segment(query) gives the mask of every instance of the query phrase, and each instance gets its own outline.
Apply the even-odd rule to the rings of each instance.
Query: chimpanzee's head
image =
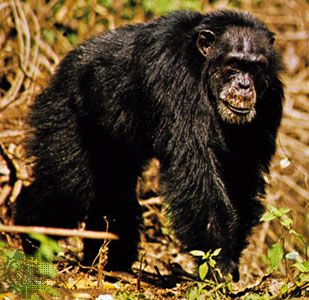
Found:
[[[215,99],[218,111],[224,122],[235,124],[243,124],[251,122],[255,117],[257,113],[257,104],[263,96],[270,83],[271,79],[277,70],[276,61],[274,61],[275,52],[273,46],[274,39],[273,34],[264,27],[255,28],[241,24],[226,27],[222,32],[209,29],[203,29],[199,31],[197,42],[197,46],[199,50],[206,58],[207,66],[205,77],[207,85],[208,93],[210,92]]]

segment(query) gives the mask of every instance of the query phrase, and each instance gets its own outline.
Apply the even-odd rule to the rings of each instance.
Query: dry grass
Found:
[[[18,0],[0,1],[0,142],[3,150],[0,154],[0,222],[11,224],[11,206],[20,190],[22,182],[28,185],[30,173],[29,162],[24,158],[23,143],[26,134],[27,126],[25,121],[29,107],[37,93],[47,84],[47,80],[53,72],[60,59],[71,49],[73,44],[105,29],[115,27],[127,22],[124,17],[129,15],[134,22],[147,19],[139,7],[130,12],[123,1],[116,1],[112,9],[100,6],[99,1],[81,1],[65,0],[60,6],[58,1],[30,0],[25,3]],[[265,21],[272,30],[277,33],[277,46],[282,54],[285,67],[283,78],[286,88],[285,114],[278,141],[278,151],[272,163],[271,173],[268,178],[269,186],[266,202],[278,207],[283,206],[292,208],[295,222],[295,229],[306,236],[308,241],[309,217],[308,204],[309,196],[308,181],[309,159],[309,59],[308,55],[309,41],[308,27],[309,15],[308,2],[304,0],[292,1],[276,0],[243,1],[242,8],[250,11]],[[244,283],[253,280],[252,274],[262,275],[265,270],[260,258],[268,245],[276,241],[281,233],[281,227],[276,223],[268,223],[262,225],[253,236],[249,247],[244,254],[241,268]],[[158,222],[165,222],[158,207],[158,200],[145,204],[149,209],[145,216],[147,222],[153,222],[155,215]],[[286,241],[287,250],[296,250],[304,255],[303,250],[295,239],[288,237]],[[226,7],[229,1],[219,1],[215,7]],[[11,237],[5,236],[11,244],[15,244]],[[164,251],[175,251],[166,246]],[[146,248],[147,241],[144,236],[143,244]],[[205,0],[204,7],[208,7]]]

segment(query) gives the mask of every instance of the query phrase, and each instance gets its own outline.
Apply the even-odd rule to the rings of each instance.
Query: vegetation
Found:
[[[29,299],[33,300],[37,299],[41,299],[41,295],[46,294],[57,296],[57,291],[47,284],[49,279],[55,278],[58,274],[57,270],[52,263],[54,259],[54,254],[60,251],[58,244],[53,240],[41,235],[35,234],[31,236],[41,242],[41,246],[36,254],[32,256],[28,256],[19,250],[15,250],[7,246],[5,243],[1,242],[0,247],[0,265],[1,291],[9,290],[25,299]]]
[[[251,239],[248,249],[244,253],[240,269],[241,280],[237,285],[228,277],[224,279],[216,269],[216,256],[220,251],[203,253],[197,249],[192,254],[200,257],[202,262],[198,269],[199,280],[193,279],[188,273],[193,272],[191,261],[186,255],[181,254],[169,228],[161,198],[144,196],[155,195],[157,187],[157,162],[152,162],[138,188],[142,197],[140,202],[144,209],[145,231],[142,237],[140,261],[133,266],[136,277],[106,272],[96,265],[89,270],[79,264],[81,244],[80,239],[72,238],[62,243],[62,250],[53,263],[58,247],[44,236],[36,236],[42,244],[36,256],[28,257],[18,250],[20,245],[16,235],[1,232],[0,259],[0,299],[13,299],[17,294],[20,299],[50,299],[47,297],[64,297],[94,299],[106,294],[116,299],[239,299],[252,300],[304,298],[309,296],[308,232],[309,214],[308,208],[309,132],[309,95],[308,21],[309,3],[305,0],[243,0],[233,1],[179,0],[175,1],[163,0],[90,0],[26,0],[3,0],[0,4],[0,200],[0,224],[12,225],[12,208],[22,186],[31,183],[31,158],[25,158],[23,142],[27,132],[26,115],[36,94],[45,86],[60,59],[79,42],[99,32],[133,22],[145,21],[175,9],[183,8],[204,11],[215,8],[232,8],[248,10],[264,20],[276,34],[276,45],[282,54],[285,68],[282,78],[286,86],[285,114],[278,142],[279,147],[272,166],[266,201],[268,209],[262,218],[263,222]],[[99,258],[99,266],[103,266],[108,244],[105,243]]]

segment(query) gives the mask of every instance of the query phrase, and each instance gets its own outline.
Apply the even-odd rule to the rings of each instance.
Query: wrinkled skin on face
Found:
[[[201,52],[207,57],[212,57],[209,61],[208,72],[207,70],[208,89],[214,97],[219,114],[223,121],[234,124],[243,124],[251,122],[255,117],[257,113],[256,109],[257,103],[262,97],[268,85],[267,70],[269,67],[269,55],[273,51],[272,47],[273,41],[272,35],[265,31],[256,31],[251,28],[234,26],[230,28],[220,36],[210,31],[204,31],[203,37],[199,36],[198,46]]]

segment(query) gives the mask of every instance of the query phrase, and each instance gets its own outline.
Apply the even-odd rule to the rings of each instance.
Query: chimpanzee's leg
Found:
[[[86,223],[87,230],[104,230],[108,227],[108,231],[119,235],[119,240],[110,242],[109,247],[107,268],[113,270],[129,270],[132,263],[137,258],[139,237],[139,229],[141,222],[141,209],[136,198],[136,190],[137,178],[139,171],[139,164],[136,158],[131,153],[108,137],[104,137],[99,144],[98,141],[90,152],[92,157],[95,182],[95,198],[90,205],[87,216]],[[103,241],[91,239],[84,240],[84,263],[90,265],[96,256]]]

